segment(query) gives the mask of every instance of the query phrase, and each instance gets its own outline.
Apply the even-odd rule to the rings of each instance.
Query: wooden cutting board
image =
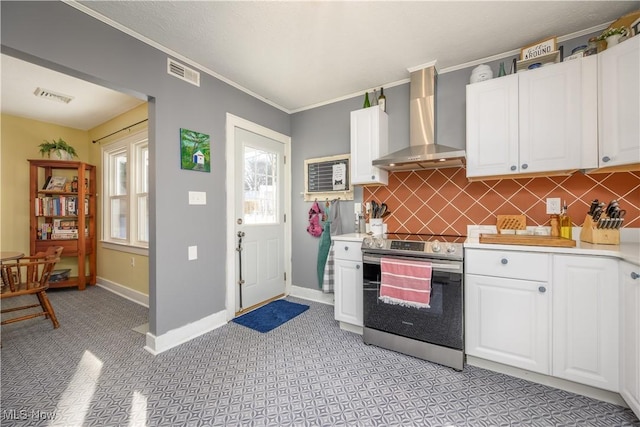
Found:
[[[534,235],[511,235],[489,234],[480,234],[479,239],[480,243],[494,244],[515,245],[538,246],[565,247],[576,247],[576,241],[561,237],[542,236]]]

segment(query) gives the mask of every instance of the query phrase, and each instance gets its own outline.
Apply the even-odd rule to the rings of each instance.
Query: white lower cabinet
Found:
[[[465,347],[468,355],[615,392],[619,392],[619,319],[620,313],[618,260],[604,257],[486,249],[466,249],[465,254]],[[640,284],[634,283],[629,270],[629,278],[623,287],[625,325],[622,330],[622,362],[627,361],[628,370],[621,381],[627,384],[630,406],[639,402],[640,386]]]
[[[549,321],[551,304],[546,280],[523,280],[527,277],[547,277],[549,258],[547,254],[504,251],[482,250],[466,250],[465,255],[466,268],[465,291],[465,320],[466,354],[544,374],[550,374],[550,358],[549,354],[550,336]]]
[[[360,327],[363,327],[363,274],[362,269],[361,242],[351,242],[334,240],[334,315],[336,320]]]
[[[553,255],[553,351],[552,372],[553,376],[612,391],[618,391],[618,333],[619,299],[618,260],[609,258],[585,256]]]
[[[621,328],[620,365],[620,394],[635,414],[640,419],[640,267],[627,262],[620,262],[621,284],[621,309],[620,324]]]
[[[541,292],[541,288],[545,288],[547,283],[468,274],[466,284],[466,354],[545,374],[549,374],[549,298],[546,292]]]

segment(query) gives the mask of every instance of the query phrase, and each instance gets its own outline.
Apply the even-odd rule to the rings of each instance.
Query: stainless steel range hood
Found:
[[[434,66],[412,72],[410,78],[410,147],[391,153],[373,161],[372,165],[383,169],[393,171],[442,168],[449,167],[459,167],[465,164],[465,150],[446,146],[435,143],[435,127],[436,123],[435,94],[437,74]]]

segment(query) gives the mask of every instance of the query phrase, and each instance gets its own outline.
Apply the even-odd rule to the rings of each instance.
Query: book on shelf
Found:
[[[66,182],[66,178],[61,176],[51,176],[49,182],[47,183],[46,190],[55,191],[63,191]]]
[[[62,233],[56,232],[52,233],[50,239],[53,240],[68,240],[77,239],[78,237],[77,229],[75,233]]]

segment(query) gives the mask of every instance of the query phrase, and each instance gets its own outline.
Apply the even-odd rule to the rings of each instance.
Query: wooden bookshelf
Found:
[[[69,287],[76,287],[80,290],[84,290],[87,284],[96,285],[96,226],[97,208],[96,195],[97,191],[96,170],[95,166],[77,161],[65,161],[46,159],[30,159],[30,253],[44,252],[50,246],[63,246],[62,257],[76,257],[77,267],[77,275],[62,281],[50,282],[50,288]],[[68,182],[73,182],[73,177],[77,177],[77,185],[66,186],[59,190],[47,190],[48,177],[66,177]],[[64,220],[66,224],[75,224],[78,232],[74,233],[66,229],[54,230],[53,225],[55,220]],[[51,224],[51,234],[43,224]]]

